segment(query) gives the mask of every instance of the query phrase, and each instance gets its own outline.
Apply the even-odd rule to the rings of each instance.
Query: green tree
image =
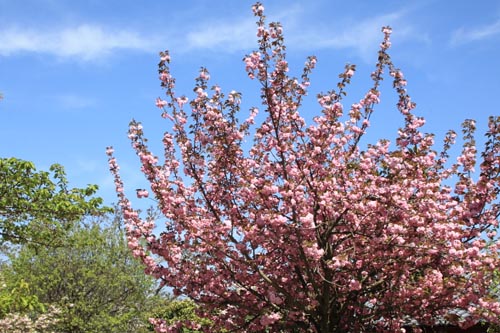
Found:
[[[11,258],[4,275],[8,284],[15,285],[22,281],[29,285],[32,295],[45,305],[53,305],[62,310],[61,317],[57,324],[58,332],[137,332],[146,331],[148,326],[146,314],[151,312],[151,306],[158,301],[152,301],[155,285],[154,281],[143,273],[143,266],[132,257],[128,249],[124,234],[120,227],[120,218],[116,217],[111,222],[100,219],[75,225],[67,234],[62,247],[33,247],[25,244]]]
[[[55,164],[50,167],[49,171],[37,171],[35,165],[31,162],[15,158],[0,158],[0,245],[7,243],[16,244],[29,243],[33,244],[56,245],[61,241],[66,230],[74,223],[81,220],[84,216],[102,214],[110,209],[102,206],[102,198],[93,197],[98,189],[96,185],[89,185],[85,188],[69,188],[64,169],[61,165]]]

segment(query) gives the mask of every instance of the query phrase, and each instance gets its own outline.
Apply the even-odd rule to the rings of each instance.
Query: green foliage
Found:
[[[490,296],[497,299],[500,299],[500,272],[497,268],[493,273],[494,273],[494,279],[491,288],[490,292]],[[487,333],[500,333],[500,324],[491,324],[488,328]]]
[[[196,323],[205,328],[211,326],[210,320],[204,318],[200,318],[196,313],[197,309],[197,305],[192,301],[188,299],[178,300],[172,300],[165,298],[157,303],[155,307],[149,315],[149,317],[163,319],[168,326],[180,322],[184,322],[188,321],[192,323]],[[196,333],[201,331],[181,327],[179,332],[184,333]],[[154,331],[152,325],[149,331]]]
[[[149,331],[148,318],[163,315],[172,320],[189,320],[202,323],[195,313],[195,305],[187,301],[172,301],[165,297],[154,294],[155,281],[143,273],[143,266],[131,256],[121,225],[121,216],[115,216],[111,220],[104,214],[113,210],[102,206],[102,199],[93,197],[98,186],[90,185],[83,189],[69,188],[64,169],[55,163],[48,171],[37,171],[33,163],[13,158],[1,158],[0,163],[0,247],[17,243],[16,251],[9,252],[9,260],[0,264],[0,325],[21,320],[32,330],[37,332],[38,322],[43,323],[51,317],[50,325],[58,332],[132,332],[137,333]],[[47,309],[56,309],[56,317]]]
[[[500,333],[500,326],[498,325],[490,325],[492,326],[488,327],[487,332],[488,333]]]
[[[0,318],[2,318],[9,313],[28,313],[45,312],[45,306],[39,301],[37,296],[31,293],[29,284],[22,279],[18,280],[15,285],[9,286],[6,284],[2,276],[0,276]]]
[[[52,165],[48,171],[37,171],[33,163],[15,158],[0,158],[0,245],[9,242],[15,244],[27,243],[49,245],[58,245],[65,232],[76,222],[81,220],[85,215],[97,215],[111,210],[102,206],[102,199],[93,196],[98,189],[96,185],[89,185],[85,188],[68,188],[68,184],[63,167],[57,164]]]
[[[36,297],[41,303],[55,306],[61,310],[61,318],[57,324],[58,332],[141,332],[147,330],[147,321],[145,317],[153,303],[150,299],[155,286],[153,280],[144,274],[142,265],[133,258],[128,249],[124,235],[118,218],[105,225],[102,220],[78,224],[69,231],[61,247],[34,247],[25,245],[13,256],[3,274],[11,285],[23,280],[30,286],[31,296]]]

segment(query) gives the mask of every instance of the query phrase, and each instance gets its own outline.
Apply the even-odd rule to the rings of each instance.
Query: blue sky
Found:
[[[129,191],[142,186],[142,177],[126,135],[129,121],[134,118],[143,122],[146,132],[159,154],[161,134],[171,126],[160,118],[154,99],[163,96],[157,77],[158,52],[169,48],[173,61],[172,68],[178,83],[177,91],[191,96],[193,79],[201,65],[209,68],[213,81],[227,91],[242,91],[245,106],[258,105],[258,84],[246,78],[242,57],[256,48],[255,21],[250,9],[254,1],[190,0],[181,1],[151,0],[140,1],[124,0],[0,0],[0,91],[5,97],[0,103],[0,156],[21,158],[33,161],[41,170],[56,162],[65,165],[72,186],[83,186],[89,183],[98,184],[107,203],[116,200],[105,154],[105,146],[114,145]],[[377,48],[382,36],[379,29],[386,24],[393,27],[391,58],[403,71],[409,82],[409,91],[418,106],[416,112],[427,119],[425,130],[441,136],[450,128],[458,129],[464,118],[475,118],[483,131],[488,116],[500,114],[497,99],[500,93],[500,2],[495,0],[471,1],[432,0],[412,1],[354,1],[319,0],[315,1],[272,0],[264,2],[268,19],[283,22],[292,73],[299,74],[306,55],[318,56],[318,67],[311,77],[310,102],[303,111],[306,118],[318,113],[319,109],[313,100],[316,93],[335,87],[337,77],[346,63],[358,64],[358,70],[348,91],[353,102],[362,97],[369,84],[369,76],[377,56]],[[396,95],[386,88],[382,96],[382,103],[373,119],[373,138],[391,137],[401,120],[393,104]]]

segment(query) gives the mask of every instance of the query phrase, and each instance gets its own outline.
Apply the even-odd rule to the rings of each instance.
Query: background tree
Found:
[[[84,216],[100,214],[110,210],[101,206],[102,199],[94,196],[98,188],[94,185],[89,185],[85,188],[68,188],[68,184],[63,167],[57,164],[51,166],[49,172],[43,171],[37,171],[33,163],[15,158],[0,158],[0,246],[7,242],[16,244],[29,242],[33,244],[56,245],[59,241],[58,235],[64,235],[65,231],[69,229],[74,222],[79,222]]]
[[[240,124],[237,119],[242,95],[233,91],[225,95],[218,86],[209,87],[209,72],[203,67],[196,81],[192,102],[174,93],[175,81],[169,70],[169,52],[161,53],[160,77],[168,99],[156,101],[164,116],[173,122],[173,130],[164,134],[164,164],[148,150],[141,123],[131,121],[129,134],[155,198],[167,222],[163,232],[157,236],[153,220],[140,218],[125,195],[112,148],[108,149],[111,170],[115,176],[118,196],[126,220],[129,245],[146,266],[146,271],[173,289],[174,293],[186,295],[202,306],[199,315],[212,319],[216,329],[245,332],[289,331],[293,329],[303,332],[396,332],[409,321],[432,326],[441,317],[466,328],[478,320],[499,321],[500,303],[489,292],[495,269],[500,263],[496,233],[500,211],[498,199],[500,175],[500,117],[490,117],[484,148],[479,156],[474,139],[475,121],[467,120],[463,126],[463,148],[456,162],[451,161],[448,153],[455,140],[456,133],[448,132],[441,152],[435,150],[433,135],[420,132],[425,120],[413,114],[415,104],[409,97],[402,72],[394,66],[387,52],[390,45],[390,27],[385,28],[371,87],[363,98],[346,108],[340,104],[356,68],[349,64],[341,75],[337,89],[317,95],[321,111],[308,126],[299,113],[317,58],[308,58],[301,78],[289,77],[281,25],[274,23],[266,25],[262,5],[258,3],[252,7],[258,21],[259,49],[243,58],[249,77],[259,81],[265,114],[261,124],[253,128],[258,109],[251,109],[250,116]],[[384,139],[369,145],[361,144],[380,96],[380,86],[384,71],[388,71],[398,97],[397,108],[404,121],[393,144]],[[177,327],[166,325],[160,319],[157,323],[159,331],[175,331]],[[255,142],[248,149],[242,145],[252,131]],[[468,314],[464,317],[456,316],[457,310]],[[191,111],[190,119],[184,110],[187,105]],[[147,191],[139,191],[140,198],[148,195]],[[160,266],[154,256],[160,256],[163,262]]]
[[[148,322],[145,316],[159,300],[153,301],[156,284],[152,278],[144,274],[142,265],[129,253],[124,233],[120,228],[120,220],[118,216],[113,222],[107,224],[102,218],[93,222],[75,224],[66,236],[62,245],[58,247],[34,247],[24,244],[3,268],[3,273],[8,289],[22,281],[30,287],[30,296],[34,297],[48,308],[49,304],[61,310],[56,327],[56,332],[147,332]]]

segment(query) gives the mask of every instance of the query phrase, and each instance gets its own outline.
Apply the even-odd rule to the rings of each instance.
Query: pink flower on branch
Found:
[[[136,191],[138,199],[139,198],[147,198],[149,195],[148,191],[144,189],[137,189]]]
[[[159,108],[163,108],[167,106],[168,105],[168,101],[167,103],[166,101],[159,98],[157,98],[156,101],[156,106]]]
[[[200,307],[200,315],[210,319],[213,327],[201,327],[207,331],[273,332],[294,330],[298,332],[398,332],[409,318],[429,326],[444,315],[465,311],[468,318],[449,319],[465,327],[481,320],[497,321],[500,315],[500,302],[488,293],[496,276],[493,268],[499,266],[497,227],[499,214],[500,117],[491,117],[485,148],[479,153],[474,140],[475,123],[471,121],[464,122],[464,146],[455,163],[447,160],[456,135],[452,131],[446,136],[443,151],[435,152],[433,135],[420,132],[425,120],[413,114],[415,106],[406,89],[407,81],[388,55],[391,29],[386,26],[376,66],[371,76],[372,86],[350,107],[343,106],[342,99],[355,71],[354,65],[345,66],[336,89],[318,95],[319,113],[308,127],[300,113],[316,58],[308,57],[301,78],[290,77],[281,25],[265,24],[264,7],[258,2],[252,8],[258,19],[258,50],[242,59],[249,77],[259,81],[264,113],[260,124],[256,125],[257,108],[252,108],[248,117],[240,124],[241,93],[208,87],[209,73],[203,67],[195,83],[193,99],[174,93],[175,80],[169,71],[170,55],[162,52],[159,71],[161,84],[166,90],[166,97],[157,101],[172,120],[172,129],[163,135],[163,162],[150,151],[140,123],[131,121],[129,137],[141,163],[141,170],[150,184],[150,189],[137,191],[139,197],[154,196],[166,224],[156,226],[151,218],[143,219],[127,199],[112,148],[107,150],[119,200],[127,226],[128,246],[144,262],[147,273],[157,278],[177,295],[190,296]],[[369,130],[371,117],[381,97],[380,86],[385,73],[389,73],[397,98],[396,108],[403,121],[394,146],[384,139],[365,146],[362,139]],[[154,319],[155,330],[168,332],[182,327],[183,323],[168,325],[160,319]],[[182,108],[188,103],[191,113],[187,114]],[[154,233],[155,227],[163,230],[160,234]]]

